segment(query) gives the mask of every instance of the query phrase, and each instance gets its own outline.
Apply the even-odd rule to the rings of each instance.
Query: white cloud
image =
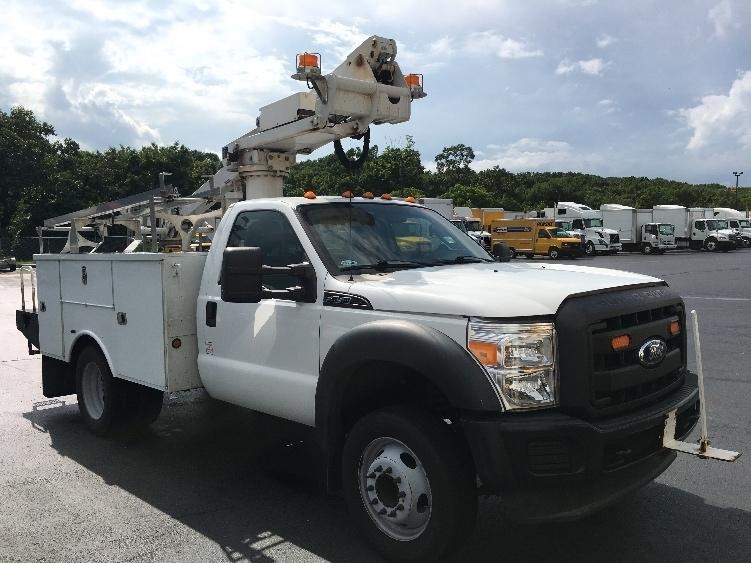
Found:
[[[610,45],[616,42],[615,38],[607,34],[602,34],[596,39],[596,43],[597,47],[602,48],[608,47]]]
[[[610,99],[603,99],[598,102],[598,106],[608,114],[614,113],[619,110],[618,104],[614,101]]]
[[[464,43],[464,51],[470,54],[479,55],[491,53],[500,58],[509,59],[536,57],[542,56],[543,52],[530,46],[527,42],[510,38],[492,31],[484,31],[482,32],[473,32],[467,37]]]
[[[546,140],[531,138],[523,138],[513,143],[502,146],[496,152],[485,159],[475,160],[470,167],[476,170],[481,170],[498,166],[511,171],[557,170],[591,170],[601,163],[601,158],[593,154],[578,153],[573,146],[567,142],[558,140]]]
[[[721,38],[727,38],[735,33],[748,28],[749,23],[751,23],[751,4],[746,0],[722,0],[708,11],[707,16],[714,28],[714,35]]]
[[[686,148],[695,149],[739,144],[745,149],[751,149],[751,70],[740,75],[732,84],[727,95],[723,94],[704,96],[699,104],[693,107],[680,109],[675,113],[684,120],[693,131]]]
[[[593,58],[591,59],[572,61],[565,59],[560,62],[555,72],[560,75],[569,74],[577,71],[587,75],[600,76],[609,63],[606,62],[599,58]]]

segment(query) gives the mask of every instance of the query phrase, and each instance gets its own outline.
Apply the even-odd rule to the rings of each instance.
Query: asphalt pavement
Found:
[[[41,395],[41,359],[27,356],[26,342],[15,329],[14,310],[21,304],[17,273],[1,273],[0,278],[0,561],[379,561],[351,525],[341,498],[323,495],[318,484],[319,467],[306,429],[210,400],[201,393],[180,394],[169,399],[158,422],[147,432],[104,439],[91,435],[79,419],[75,396],[49,400]],[[476,530],[455,561],[751,561],[751,334],[751,250],[727,253],[679,252],[658,256],[622,255],[578,260],[581,265],[629,270],[664,278],[684,296],[688,308],[700,314],[710,431],[714,445],[745,452],[734,465],[682,456],[656,481],[620,503],[586,519],[574,523],[525,526],[508,521],[501,510],[502,498],[482,499]]]

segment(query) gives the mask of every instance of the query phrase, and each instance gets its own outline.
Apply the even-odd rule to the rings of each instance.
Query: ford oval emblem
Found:
[[[667,343],[661,338],[651,338],[644,343],[640,348],[638,352],[639,362],[645,367],[654,367],[660,364],[665,359],[667,351]]]

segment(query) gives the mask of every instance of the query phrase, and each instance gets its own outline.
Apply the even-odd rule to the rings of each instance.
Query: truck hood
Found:
[[[553,315],[565,299],[572,295],[633,285],[662,283],[656,278],[628,272],[588,267],[579,267],[556,263],[534,264],[506,263],[480,263],[407,270],[386,273],[357,275],[347,291],[367,298],[375,309],[404,312],[479,317],[513,317]],[[337,281],[346,283],[347,277],[338,277]]]

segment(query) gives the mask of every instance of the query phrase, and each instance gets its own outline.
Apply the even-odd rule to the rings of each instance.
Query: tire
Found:
[[[511,259],[513,259],[517,257],[517,254],[514,248],[513,247],[509,247],[509,248],[511,255]]]
[[[712,252],[717,251],[718,247],[716,239],[712,238],[708,238],[705,242],[704,244],[704,248],[708,251]]]
[[[642,253],[646,255],[649,255],[653,253],[653,246],[649,243],[645,243],[642,247]]]
[[[744,238],[746,237],[742,238],[742,246],[743,248],[747,248],[751,246],[751,239],[749,238]]]
[[[9,267],[9,271],[11,272],[16,271],[17,267],[16,265],[12,265]]]
[[[477,516],[477,495],[473,464],[467,448],[448,425],[433,415],[411,408],[394,407],[376,411],[365,416],[356,423],[346,440],[342,457],[343,493],[351,517],[376,549],[389,560],[404,561],[431,561],[441,558],[459,547],[471,534]]]
[[[120,419],[116,396],[115,382],[107,362],[101,351],[97,347],[88,346],[80,354],[76,363],[76,389],[80,413],[85,424],[93,433],[99,436],[107,436]]]
[[[595,245],[591,242],[593,241],[588,241],[585,246],[585,255],[589,257],[597,255],[596,254],[596,250]]]
[[[551,247],[550,249],[549,247],[548,255],[550,259],[555,260],[559,259],[560,255],[559,249],[555,247]]]
[[[534,258],[534,254],[532,253],[527,253],[526,252],[525,257],[529,259],[533,259]]]
[[[609,253],[611,255],[618,255],[619,251],[617,250],[610,250]]]

